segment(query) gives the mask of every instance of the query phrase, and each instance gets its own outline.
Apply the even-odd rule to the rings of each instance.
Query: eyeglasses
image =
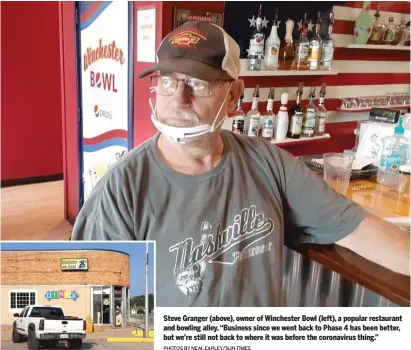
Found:
[[[215,85],[218,80],[212,81],[206,81],[191,77],[187,77],[184,79],[177,79],[173,77],[169,76],[156,75],[151,77],[151,82],[152,86],[150,90],[151,91],[163,96],[171,96],[176,92],[179,82],[184,82],[186,89],[190,92],[192,96],[197,97],[209,97],[213,95],[215,91]]]

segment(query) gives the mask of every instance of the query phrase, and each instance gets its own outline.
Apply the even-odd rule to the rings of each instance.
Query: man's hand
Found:
[[[398,273],[410,276],[410,232],[403,230],[396,226],[375,216],[370,214],[358,227],[355,231],[336,243],[337,244],[351,250],[359,255],[384,267]]]

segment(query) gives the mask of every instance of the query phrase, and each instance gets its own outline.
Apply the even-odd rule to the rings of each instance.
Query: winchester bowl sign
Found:
[[[66,259],[61,259],[61,270],[64,271],[88,271],[88,259],[84,258],[78,259],[79,258],[72,259],[68,259],[64,258]]]
[[[129,96],[132,92],[129,88],[130,71],[129,48],[129,5],[127,1],[109,2],[87,2],[78,2],[79,12],[79,23],[78,27],[79,43],[78,65],[79,69],[81,97],[81,123],[80,127],[81,171],[80,178],[82,182],[80,188],[81,205],[86,201],[91,192],[98,182],[113,165],[132,147],[130,135],[130,122],[131,100]]]

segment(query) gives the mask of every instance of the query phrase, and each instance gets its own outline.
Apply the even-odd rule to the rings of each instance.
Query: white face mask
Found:
[[[212,125],[208,124],[204,124],[199,126],[191,127],[180,127],[170,126],[165,124],[161,122],[157,119],[156,111],[156,106],[153,106],[152,100],[150,97],[149,101],[152,112],[151,119],[155,127],[162,133],[172,141],[181,144],[185,144],[184,140],[190,139],[214,132],[224,121],[227,117],[227,114],[216,126],[215,124],[220,114],[222,108],[229,94],[232,85],[231,81],[230,86],[224,99],[215,117]]]

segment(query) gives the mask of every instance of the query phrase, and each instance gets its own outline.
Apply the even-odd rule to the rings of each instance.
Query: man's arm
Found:
[[[394,225],[371,214],[350,234],[335,243],[339,245],[351,250],[361,256],[373,262],[398,273],[406,275],[410,275],[410,233],[399,228]]]

